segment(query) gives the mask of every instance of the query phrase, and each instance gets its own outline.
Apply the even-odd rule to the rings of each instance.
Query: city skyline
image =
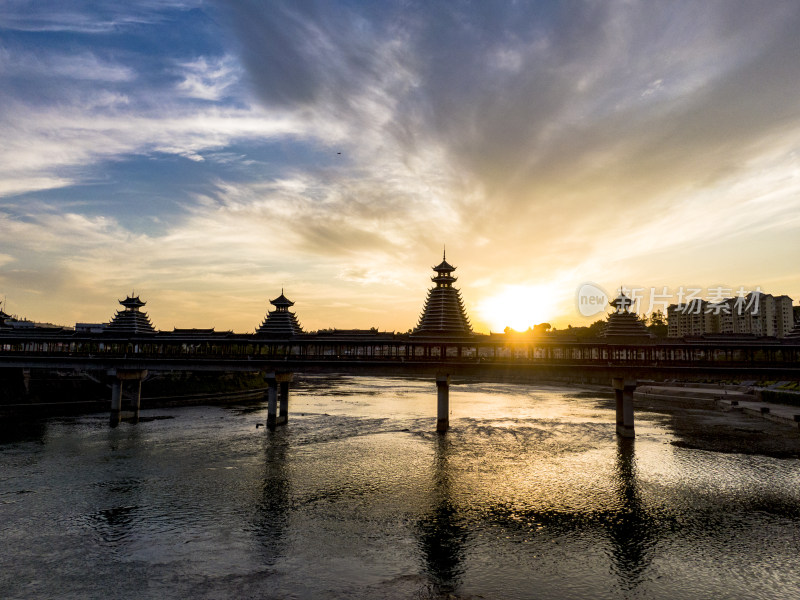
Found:
[[[59,3],[12,1],[0,8],[0,133],[0,293],[9,301],[4,310],[38,321],[66,324],[112,317],[116,300],[133,289],[147,301],[155,326],[252,330],[281,288],[293,299],[304,328],[342,327],[405,331],[415,325],[430,285],[430,271],[446,243],[468,313],[477,332],[541,323],[586,325],[599,318],[580,315],[575,304],[578,288],[589,281],[611,293],[618,288],[741,287],[800,298],[800,275],[795,268],[800,226],[800,60],[800,3],[675,3],[665,6],[626,2],[572,4],[533,2],[488,8],[466,4],[274,3],[262,9],[249,2]]]
[[[736,295],[721,296],[722,286],[711,291],[713,295],[696,295],[704,290],[698,288],[666,290],[621,287],[610,294],[591,283],[579,289],[579,312],[590,321],[579,325],[553,326],[549,323],[535,323],[536,327],[546,325],[545,329],[564,330],[607,321],[617,309],[621,298],[627,310],[646,323],[650,317],[670,324],[669,338],[708,333],[754,334],[761,336],[784,337],[793,328],[800,328],[800,321],[796,317],[800,307],[793,307],[793,298],[780,294],[773,295],[760,290],[726,290]],[[313,329],[303,328],[297,312],[289,310],[290,320],[298,327],[297,334],[331,331],[367,330],[400,333],[418,332],[435,286],[428,289],[428,297],[423,303],[417,321],[407,328],[387,329],[376,327],[341,327],[339,323],[330,323]],[[117,307],[111,318],[73,322],[76,329],[98,331],[97,326],[106,328],[127,312],[123,309],[133,305],[143,307],[149,303],[133,290],[116,302],[124,308]],[[268,300],[266,310],[259,325],[243,330],[227,329],[234,333],[264,332],[265,317],[273,314],[273,309],[292,307],[297,303],[286,298],[283,287],[278,297]],[[56,323],[30,319],[23,315],[5,313],[6,300],[0,301],[0,313],[13,322],[72,329],[73,323]],[[474,334],[501,333],[505,330],[520,333],[534,329],[534,325],[513,326],[513,319],[504,320],[509,324],[486,331],[476,330],[469,325],[472,317],[464,307],[463,317]],[[764,319],[775,318],[776,314],[772,304],[776,301],[781,302],[780,324],[771,326]],[[159,327],[152,323],[143,308],[142,318],[148,322],[147,328],[153,331],[169,332],[173,327]],[[200,330],[209,329],[207,323],[193,323],[173,329]],[[588,288],[601,295],[589,298],[580,295]],[[732,321],[720,324],[719,320],[721,315],[734,317]],[[751,320],[762,324],[755,330],[748,324]],[[441,317],[437,312],[434,318],[437,324]],[[748,321],[744,325],[734,322],[738,316],[738,321]],[[456,298],[460,297],[460,290],[456,289]],[[769,302],[769,306],[764,305],[765,300]]]

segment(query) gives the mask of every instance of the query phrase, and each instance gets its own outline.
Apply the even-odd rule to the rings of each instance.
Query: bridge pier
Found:
[[[30,394],[30,369],[22,369],[22,377],[23,385],[25,392],[26,396]]]
[[[268,386],[268,405],[267,428],[273,431],[277,425],[285,425],[288,421],[288,410],[290,390],[290,384],[293,380],[293,373],[270,373],[265,376]]]
[[[123,388],[124,381],[135,381],[135,390],[130,403],[130,407],[133,413],[131,421],[135,424],[139,422],[139,417],[141,398],[141,385],[142,381],[147,374],[147,370],[122,370],[109,371],[109,375],[113,376],[110,418],[109,422],[111,427],[117,427],[121,421],[121,414],[123,394]]]
[[[446,374],[436,376],[437,394],[437,432],[443,433],[449,430],[449,390],[450,376]]]
[[[626,438],[631,438],[635,437],[633,400],[633,394],[637,386],[637,382],[633,380],[621,378],[612,378],[612,385],[615,393],[616,409],[616,431],[619,436]]]
[[[293,380],[293,376],[290,372],[285,374],[280,374],[276,377],[279,384],[280,394],[280,411],[278,415],[278,424],[286,424],[288,421],[288,414],[289,394],[290,384]]]
[[[275,429],[277,422],[277,398],[278,390],[277,381],[274,376],[271,377],[267,376],[266,378],[268,387],[268,405],[267,428],[271,430]]]
[[[112,381],[112,390],[110,414],[110,418],[109,423],[112,428],[118,426],[121,420],[121,408],[122,386],[122,381],[116,379]]]
[[[137,378],[135,384],[135,393],[131,399],[131,408],[133,412],[132,421],[134,424],[138,424],[140,411],[142,378]]]

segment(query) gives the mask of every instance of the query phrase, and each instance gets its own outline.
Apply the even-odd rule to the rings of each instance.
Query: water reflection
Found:
[[[173,410],[177,418],[108,430],[102,417],[50,420],[0,447],[0,506],[1,510],[0,597],[102,597],[112,588],[118,597],[426,598],[467,597],[522,599],[531,597],[606,598],[746,597],[782,600],[800,585],[797,556],[800,525],[800,471],[798,461],[674,448],[667,420],[642,418],[637,440],[615,439],[604,410],[548,392],[483,389],[462,395],[470,413],[478,413],[489,393],[497,420],[464,418],[444,437],[430,432],[430,381],[417,384],[377,378],[344,387],[378,386],[380,396],[320,397],[296,394],[296,412],[308,415],[271,434],[252,426],[255,416],[212,407]]]
[[[291,504],[291,487],[287,465],[287,442],[285,429],[270,433],[264,439],[264,468],[259,499],[256,506],[254,534],[261,544],[265,564],[272,566],[284,552],[284,534],[287,529]]]
[[[2,418],[0,421],[0,445],[12,444],[23,442],[35,442],[43,445],[47,433],[48,421],[44,420],[33,420],[9,418]]]
[[[637,479],[636,467],[635,440],[618,437],[615,470],[616,491],[618,498],[619,508],[608,524],[607,529],[612,545],[612,556],[616,573],[622,588],[626,590],[632,590],[641,582],[644,571],[648,568],[652,559],[652,549],[658,535],[657,526],[644,507]]]
[[[141,506],[143,480],[130,470],[129,465],[139,465],[142,458],[139,451],[142,432],[135,428],[125,428],[106,431],[108,458],[103,478],[90,487],[96,492],[90,500],[90,506],[103,507],[80,517],[92,532],[113,552],[133,536],[145,518],[146,512]]]
[[[452,499],[450,457],[452,450],[452,443],[448,436],[438,435],[435,442],[435,448],[431,511],[422,517],[418,523],[419,541],[425,563],[423,567],[430,576],[437,591],[441,593],[453,592],[459,584],[464,571],[463,563],[467,534],[467,530],[457,507]]]

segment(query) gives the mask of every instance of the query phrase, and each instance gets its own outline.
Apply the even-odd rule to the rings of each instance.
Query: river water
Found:
[[[564,387],[471,383],[451,386],[451,431],[443,436],[435,434],[436,389],[432,380],[346,377],[306,378],[294,386],[289,424],[272,433],[255,425],[266,421],[266,404],[243,407],[193,407],[142,411],[145,422],[110,429],[105,415],[58,418],[3,429],[0,452],[0,597],[7,598],[578,598],[800,598],[800,460],[711,452],[674,446],[667,415],[638,413],[636,441],[618,441],[607,399]]]

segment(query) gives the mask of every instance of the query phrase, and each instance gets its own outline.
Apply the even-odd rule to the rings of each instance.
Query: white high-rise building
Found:
[[[792,299],[786,295],[774,296],[760,292],[753,292],[744,297],[730,298],[714,304],[703,300],[694,300],[686,304],[672,305],[667,309],[668,329],[668,337],[682,337],[712,333],[733,334],[746,334],[784,338],[793,328],[793,312]]]

